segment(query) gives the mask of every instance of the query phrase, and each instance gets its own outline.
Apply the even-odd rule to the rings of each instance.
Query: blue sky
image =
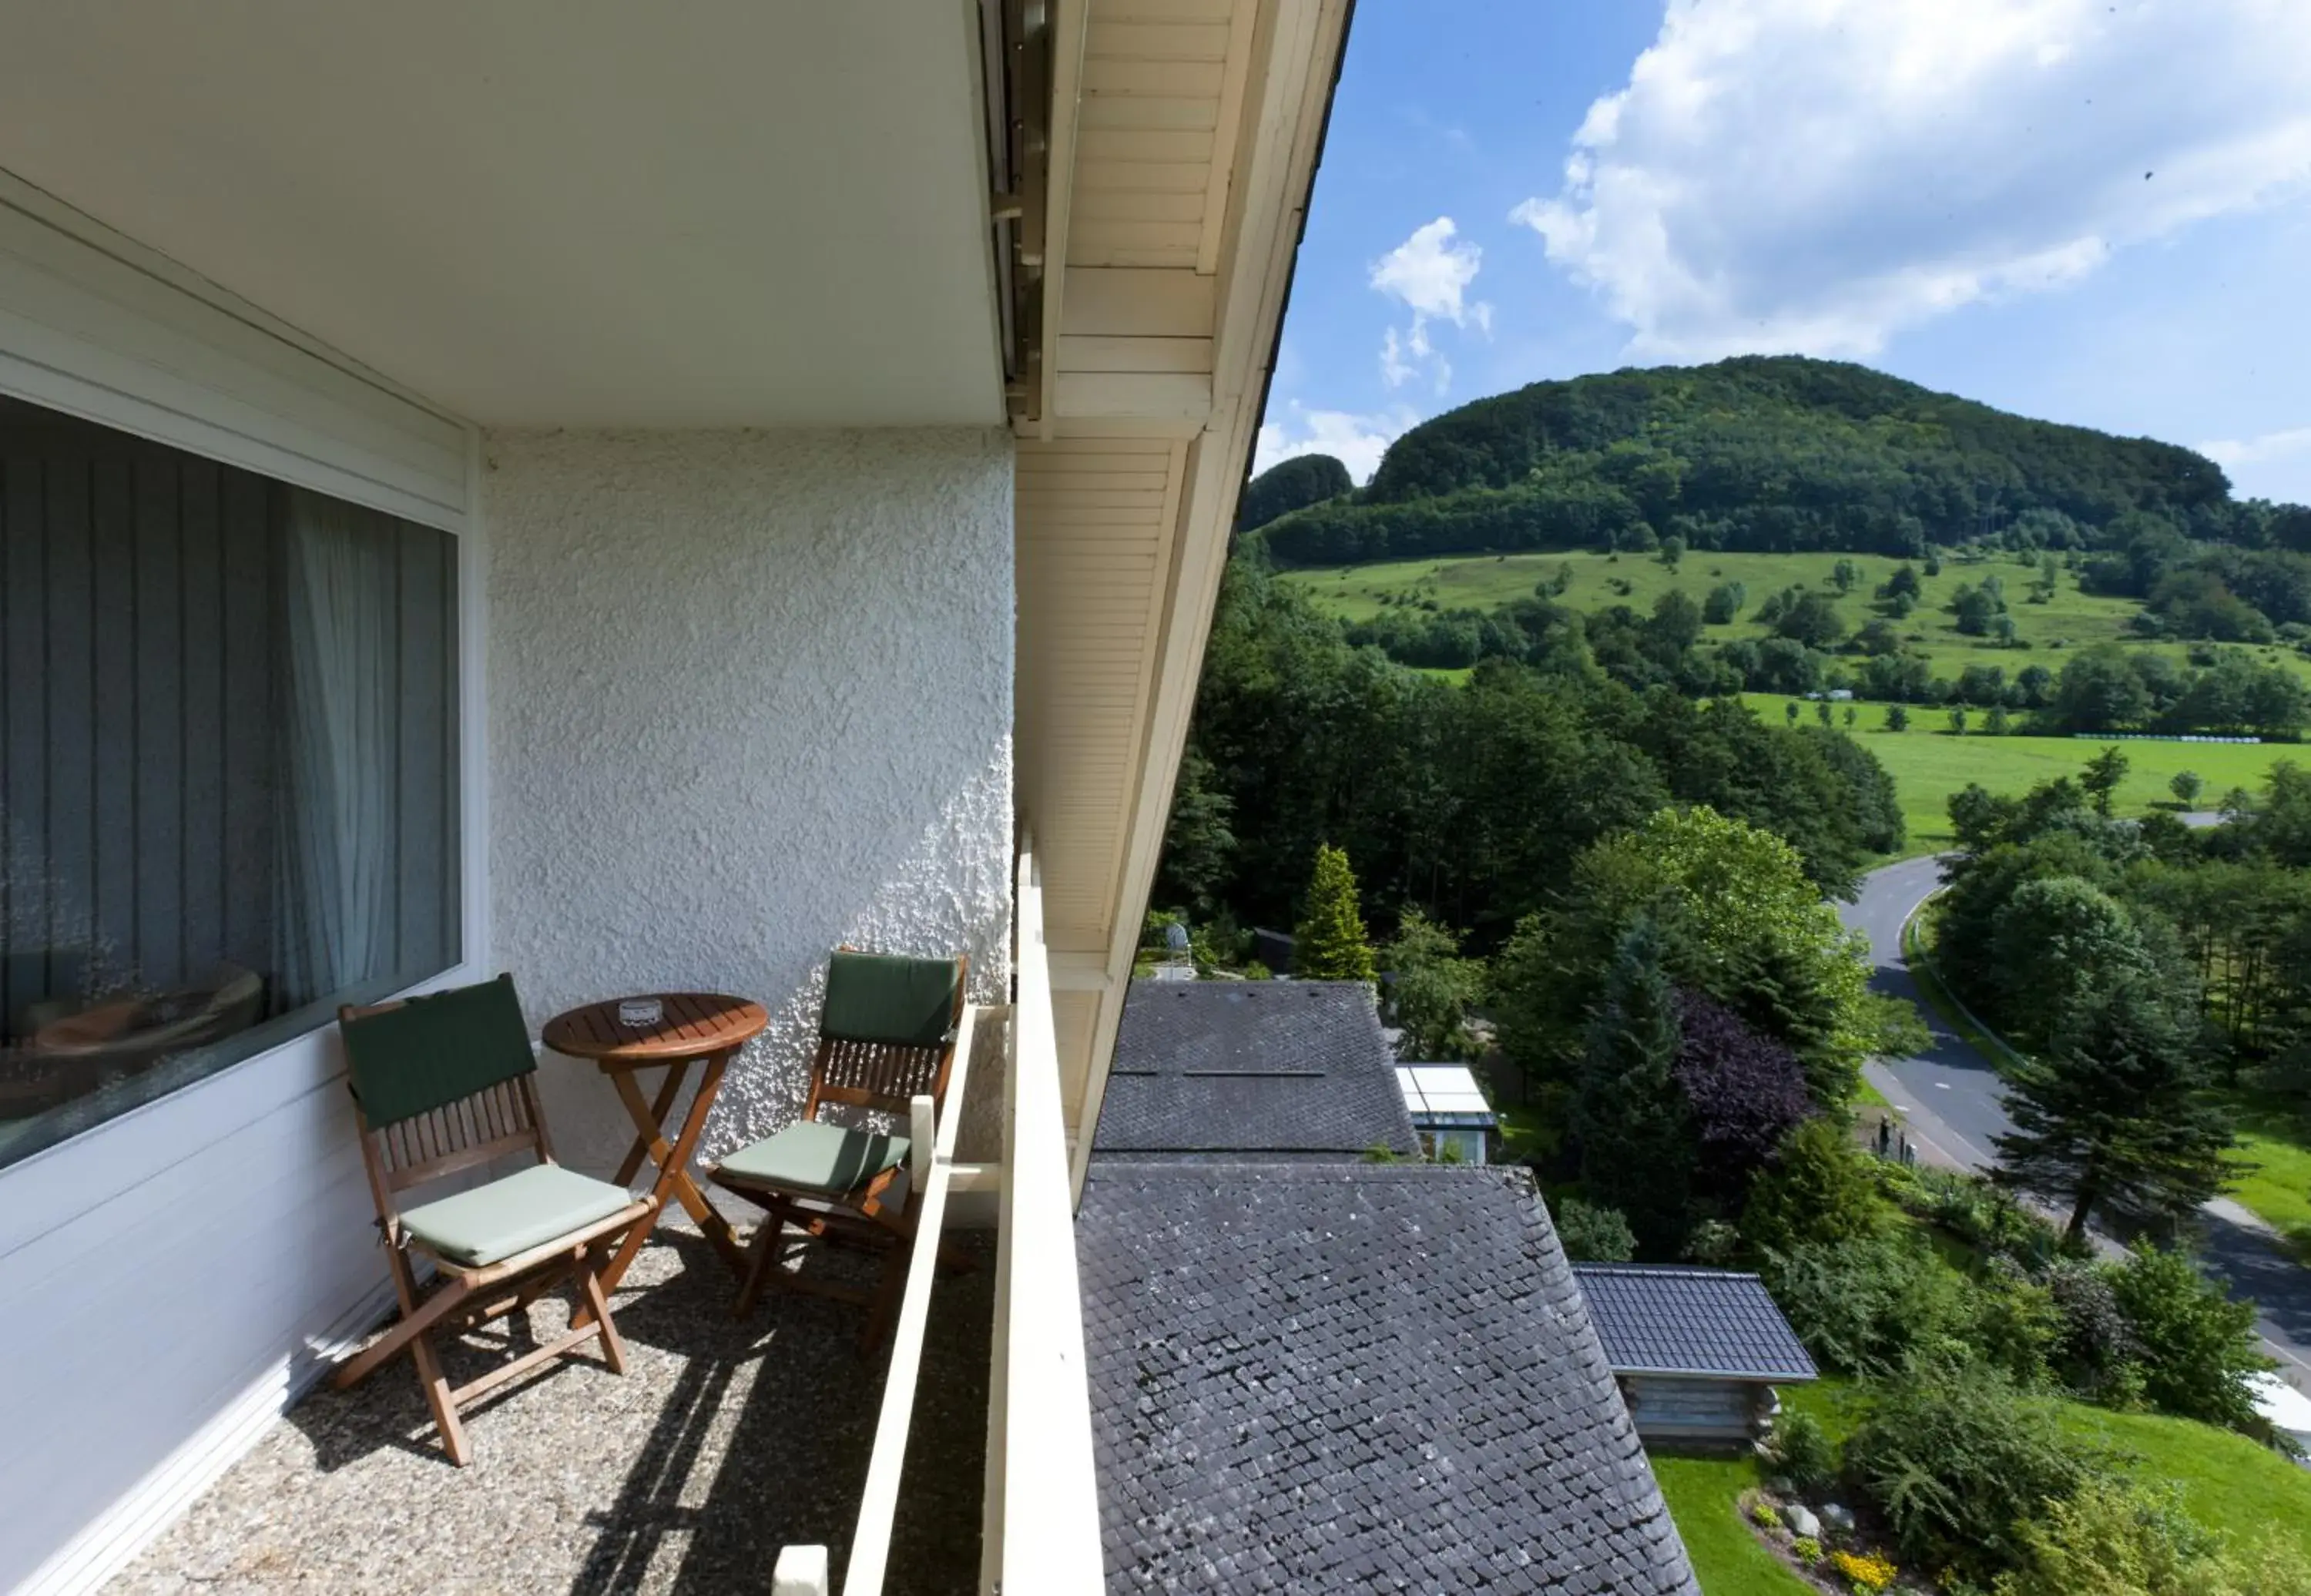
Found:
[[[1260,463],[1323,447],[1365,477],[1388,440],[1424,416],[1537,379],[1751,352],[1796,352],[1853,360],[2021,413],[2185,443],[2215,454],[2244,493],[2311,502],[2311,0],[1359,0],[1263,430]]]

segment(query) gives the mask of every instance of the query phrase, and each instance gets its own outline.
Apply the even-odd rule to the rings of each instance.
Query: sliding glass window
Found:
[[[457,560],[451,536],[35,407],[0,398],[0,1163],[2,1166],[328,1021],[339,1003],[369,1000],[452,966],[459,957]]]

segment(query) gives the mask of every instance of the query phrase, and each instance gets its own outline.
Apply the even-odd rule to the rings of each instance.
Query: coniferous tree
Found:
[[[1649,917],[1638,919],[1618,942],[1600,1004],[1589,1028],[1571,1112],[1572,1128],[1578,1140],[1584,1191],[1590,1199],[1621,1210],[1646,1252],[1671,1255],[1684,1236],[1693,1155],[1687,1108],[1674,1075],[1680,1042],[1676,995],[1663,966],[1664,946],[1659,929]]]
[[[2069,1207],[2068,1234],[2080,1237],[2097,1210],[2134,1217],[2180,1218],[2223,1190],[2231,1175],[2232,1129],[2220,1109],[2209,1099],[2189,1016],[2178,1014],[2146,974],[2123,971],[2066,1004],[2045,1057],[2014,1068],[2005,1106],[2016,1129],[1995,1138],[1998,1183],[2060,1199]]]
[[[1295,956],[1295,972],[1309,979],[1372,981],[1374,977],[1374,959],[1361,914],[1356,883],[1345,850],[1321,844],[1317,851],[1304,918],[1297,927]]]

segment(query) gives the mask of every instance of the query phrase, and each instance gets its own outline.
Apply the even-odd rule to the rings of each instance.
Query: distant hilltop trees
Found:
[[[1288,513],[1351,493],[1354,486],[1345,464],[1328,454],[1306,454],[1287,458],[1252,478],[1240,497],[1236,528],[1243,532],[1262,527]]]
[[[1541,383],[1469,404],[1416,427],[1393,442],[1367,487],[1352,491],[1339,462],[1314,455],[1282,463],[1248,486],[1240,519],[1280,563],[1310,566],[1461,554],[1588,548],[1653,552],[1672,539],[1680,549],[1780,552],[1829,550],[1923,558],[1932,547],[1989,538],[2035,549],[2121,551],[2153,532],[2188,541],[2311,550],[2311,508],[2235,500],[2220,467],[2188,448],[2019,417],[1852,364],[1795,357],[1742,357],[1705,366],[1634,370]]]

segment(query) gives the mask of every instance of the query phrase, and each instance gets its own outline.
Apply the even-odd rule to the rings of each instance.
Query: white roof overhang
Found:
[[[691,0],[681,6],[569,5],[558,0],[414,0],[368,7],[254,0],[234,5],[10,6],[0,64],[0,166],[441,407],[483,425],[650,426],[999,424],[1006,419],[992,266],[980,8],[962,3],[892,8],[794,0]]]

